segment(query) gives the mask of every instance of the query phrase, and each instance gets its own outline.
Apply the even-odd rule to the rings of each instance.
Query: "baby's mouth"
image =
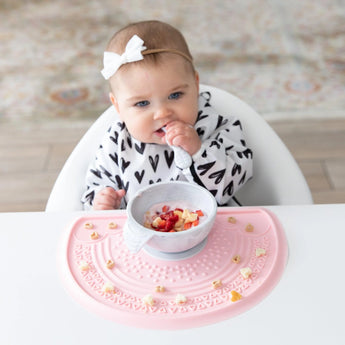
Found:
[[[160,137],[164,137],[165,133],[166,132],[162,129],[164,128],[161,128],[155,131],[156,135]]]

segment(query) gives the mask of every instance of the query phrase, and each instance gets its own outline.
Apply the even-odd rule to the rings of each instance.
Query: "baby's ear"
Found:
[[[117,112],[119,113],[119,108],[118,103],[115,97],[111,91],[109,94],[109,97],[111,102],[114,106]]]

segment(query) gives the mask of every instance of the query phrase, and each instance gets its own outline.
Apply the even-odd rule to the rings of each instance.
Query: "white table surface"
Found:
[[[281,206],[266,207],[276,214],[285,229],[289,247],[289,260],[281,280],[269,295],[252,309],[231,319],[208,326],[186,330],[174,331],[161,331],[131,328],[111,322],[87,311],[73,300],[64,290],[57,273],[56,262],[57,247],[62,233],[80,213],[0,213],[0,345],[24,344],[28,345],[77,344],[148,344],[152,345],[173,344],[254,344],[281,344],[345,344],[344,310],[345,306],[345,203],[333,205]]]

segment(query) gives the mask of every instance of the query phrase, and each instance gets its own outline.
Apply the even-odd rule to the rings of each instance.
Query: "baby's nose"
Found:
[[[168,117],[172,114],[172,111],[166,106],[163,105],[158,108],[157,109],[154,116],[156,118],[154,119],[159,119],[163,118]]]

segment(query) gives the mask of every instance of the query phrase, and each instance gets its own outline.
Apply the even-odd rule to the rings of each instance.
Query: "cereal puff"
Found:
[[[231,293],[231,300],[232,302],[236,302],[242,298],[242,295],[241,294],[234,290],[232,290]]]
[[[157,292],[161,293],[165,292],[165,287],[161,285],[155,287],[155,292]]]
[[[150,294],[146,295],[142,298],[143,303],[146,305],[153,306],[155,303],[153,296]]]
[[[115,287],[110,282],[106,282],[103,286],[102,291],[103,289],[103,292],[107,293],[111,293],[115,294]]]
[[[183,304],[187,302],[187,298],[183,295],[181,294],[177,294],[175,298],[175,303],[179,305],[182,304]]]
[[[246,268],[242,268],[241,267],[240,272],[244,279],[248,279],[251,276],[252,272],[251,268],[249,267],[244,267]]]
[[[215,289],[222,287],[222,281],[220,280],[215,280],[213,281],[212,282],[212,287]]]
[[[260,257],[265,255],[266,254],[266,250],[262,248],[256,248],[256,257]]]

